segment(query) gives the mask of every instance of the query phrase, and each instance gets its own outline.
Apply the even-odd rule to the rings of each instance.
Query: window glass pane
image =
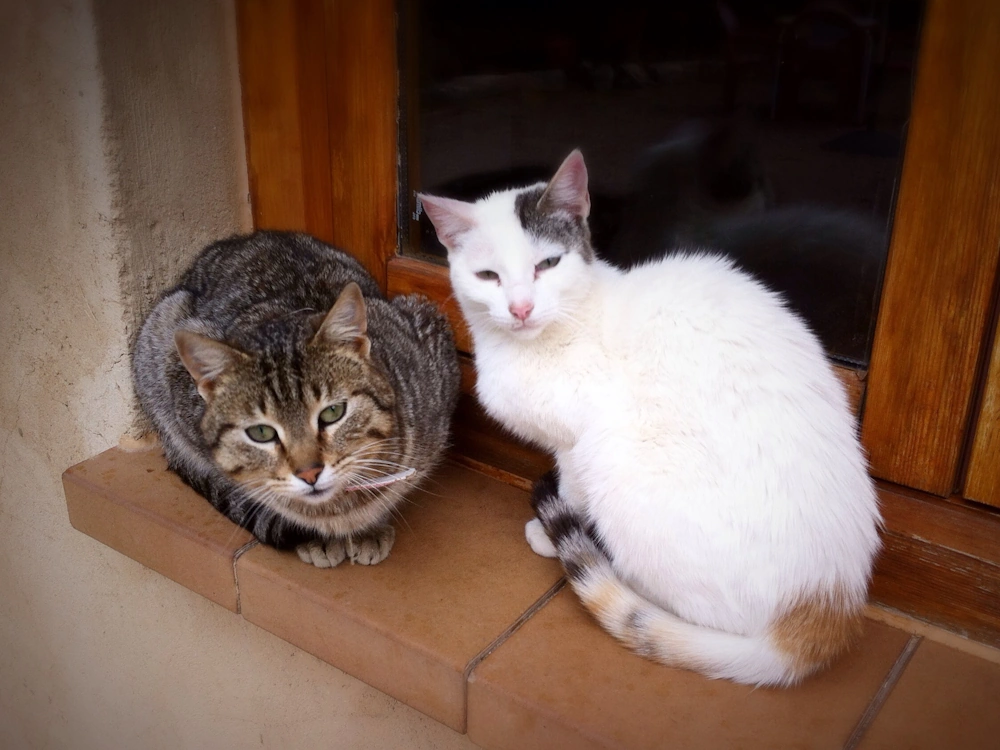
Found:
[[[720,0],[716,2],[669,3],[628,0],[586,6],[565,0],[422,0],[402,4],[405,187],[401,209],[410,221],[402,243],[404,252],[445,257],[425,217],[415,217],[414,193],[419,190],[470,200],[492,190],[547,179],[572,148],[582,148],[590,174],[594,242],[601,257],[623,266],[679,248],[712,248],[726,253],[784,295],[812,325],[834,357],[863,364],[867,359],[908,117],[922,4],[913,0],[834,2]]]

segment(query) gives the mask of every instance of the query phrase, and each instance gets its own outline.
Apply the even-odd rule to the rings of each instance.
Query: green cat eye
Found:
[[[245,429],[245,432],[250,439],[259,443],[266,443],[274,441],[277,436],[276,429],[268,425],[260,424]]]
[[[484,270],[476,273],[476,277],[482,280],[493,281],[498,280],[499,276],[496,272],[488,270]]]
[[[346,402],[342,402],[337,404],[329,406],[324,409],[319,413],[318,420],[321,427],[327,426],[337,422],[343,417],[346,410]]]
[[[558,256],[553,256],[542,261],[535,266],[535,271],[542,271],[556,266],[560,262],[562,255],[556,255]]]

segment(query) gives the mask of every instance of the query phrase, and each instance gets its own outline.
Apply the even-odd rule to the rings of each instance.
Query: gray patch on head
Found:
[[[547,186],[542,185],[525,189],[515,197],[515,212],[525,232],[538,238],[546,239],[562,245],[568,249],[578,251],[586,263],[593,262],[595,255],[591,242],[590,231],[586,219],[574,216],[562,211],[558,212],[547,212],[539,208],[539,202]]]

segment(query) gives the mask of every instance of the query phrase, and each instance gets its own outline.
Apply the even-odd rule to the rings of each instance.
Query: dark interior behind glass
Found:
[[[413,195],[419,190],[470,200],[490,191],[547,179],[571,149],[581,147],[589,168],[594,242],[599,254],[622,268],[679,248],[719,248],[786,297],[809,322],[836,359],[866,364],[909,112],[922,4],[913,0],[825,1],[618,2],[587,4],[563,0],[405,1],[401,4],[402,124],[404,253],[444,257],[426,217],[419,216]]]

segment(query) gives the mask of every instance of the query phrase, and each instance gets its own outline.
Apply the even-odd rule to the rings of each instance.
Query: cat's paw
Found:
[[[558,556],[556,549],[546,533],[540,521],[536,518],[528,522],[525,527],[525,537],[532,550],[537,554],[544,557],[555,558]]]
[[[330,568],[335,567],[345,560],[347,556],[346,539],[332,539],[330,540],[313,540],[296,546],[296,552],[302,561],[320,568]]]
[[[363,565],[373,565],[379,563],[387,558],[395,540],[395,530],[393,526],[387,524],[379,526],[357,535],[353,535],[346,541],[347,553],[352,563],[357,563]]]

